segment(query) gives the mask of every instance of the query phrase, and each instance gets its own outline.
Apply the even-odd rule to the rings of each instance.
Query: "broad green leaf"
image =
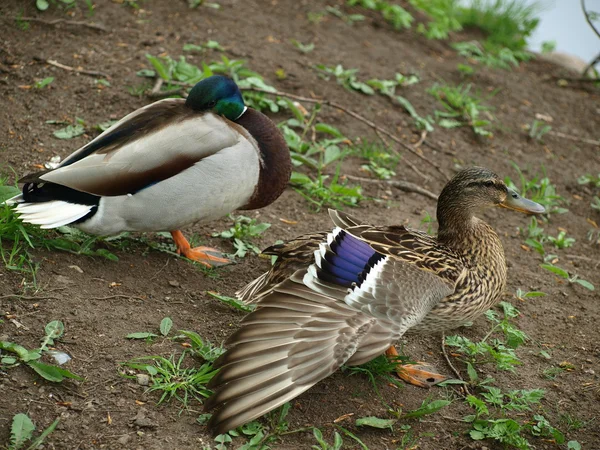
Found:
[[[332,135],[335,137],[339,138],[344,139],[345,137],[337,128],[327,124],[323,123],[317,123],[315,126],[315,131],[320,132]]]
[[[137,77],[138,76],[143,77],[154,78],[156,77],[156,73],[154,70],[148,69],[143,69],[136,72]]]
[[[116,255],[109,251],[105,249],[98,249],[93,253],[95,254],[111,261],[118,261],[119,259]]]
[[[60,321],[51,321],[45,326],[45,330],[46,336],[48,336],[52,338],[52,339],[56,339],[62,336],[64,332],[64,324]]]
[[[424,405],[413,411],[411,411],[403,415],[402,418],[417,418],[426,415],[434,413],[438,411],[451,403],[451,401],[445,400],[435,400],[431,402]]]
[[[585,280],[581,279],[576,279],[574,282],[579,284],[588,289],[591,291],[594,291],[595,289],[594,285],[591,283]]]
[[[3,350],[12,352],[17,354],[20,359],[24,361],[27,361],[29,357],[29,350],[17,344],[11,342],[5,341],[0,341],[0,349]]]
[[[540,266],[545,269],[560,276],[561,277],[566,279],[570,278],[568,272],[563,269],[558,267],[551,264],[541,264]]]
[[[46,0],[36,0],[36,8],[41,11],[43,11],[47,10],[49,6],[49,2]]]
[[[570,450],[580,450],[582,449],[581,444],[577,441],[569,441],[567,444],[567,448]]]
[[[10,444],[11,442],[9,449],[13,449],[17,450],[23,447],[24,444],[32,437],[35,426],[27,414],[19,413],[14,416],[11,429]]]
[[[157,335],[153,333],[149,332],[133,332],[135,333],[131,333],[126,336],[127,339],[145,339],[150,338],[157,337]]]
[[[376,417],[370,416],[369,417],[365,417],[357,419],[355,423],[357,427],[358,426],[366,426],[383,429],[387,428],[391,429],[393,425],[397,422],[397,419],[384,419]]]
[[[0,364],[3,365],[12,365],[16,363],[17,362],[17,358],[10,356],[5,356],[7,357],[2,357],[0,360]]]
[[[159,59],[149,54],[146,54],[146,57],[152,65],[156,71],[158,75],[166,81],[170,81],[171,77],[166,68]]]
[[[467,371],[471,382],[477,381],[479,378],[479,377],[475,369],[471,363],[469,362],[467,362]]]
[[[21,190],[16,187],[12,186],[0,186],[0,204],[4,202],[5,200],[20,194]]]
[[[79,380],[83,380],[83,378],[65,369],[35,361],[29,361],[28,364],[30,367],[46,380],[54,382],[62,382],[65,378],[69,378]]]
[[[169,333],[172,327],[173,323],[172,319],[170,317],[166,317],[164,318],[163,318],[160,324],[160,331],[163,336],[167,336]]]
[[[438,120],[438,125],[442,127],[447,129],[461,127],[463,124],[459,121],[451,119],[443,119],[439,121]]]
[[[486,438],[485,434],[480,431],[475,430],[471,430],[469,434],[470,434],[470,437],[474,440],[482,440]]]
[[[244,312],[250,312],[255,309],[255,305],[247,305],[235,298],[224,296],[212,291],[207,291],[208,294],[213,297],[224,303],[237,309]]]
[[[69,125],[61,130],[54,131],[53,135],[59,139],[71,139],[78,136],[84,134],[85,130],[84,126],[80,124],[73,125]]]

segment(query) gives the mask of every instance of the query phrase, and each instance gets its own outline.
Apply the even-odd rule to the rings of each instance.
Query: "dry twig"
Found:
[[[56,19],[51,21],[37,18],[33,17],[18,17],[17,20],[23,21],[40,23],[53,26],[62,23],[75,26],[81,26],[89,28],[98,31],[105,32],[109,31],[102,25],[89,23],[84,21],[75,21],[63,19]]]
[[[437,201],[438,196],[428,190],[421,187],[416,184],[407,181],[399,180],[385,180],[373,179],[349,175],[345,175],[345,177],[351,180],[358,181],[364,183],[375,183],[386,184],[393,187],[406,192],[416,193],[424,196]]]
[[[62,64],[54,60],[46,59],[38,57],[33,57],[37,61],[42,62],[50,65],[67,71],[79,73],[85,75],[91,76],[102,77],[109,79],[110,77],[109,75],[103,72],[99,71],[95,71],[77,68],[76,68]]]
[[[464,382],[464,380],[459,372],[452,363],[447,353],[445,346],[445,335],[443,332],[441,342],[441,347],[443,355],[447,363],[458,379]],[[466,384],[462,385],[461,384],[461,389],[464,391],[465,395],[471,395],[471,393],[468,388]]]
[[[576,136],[570,135],[556,131],[549,131],[548,134],[553,136],[571,140],[585,143],[597,146],[600,146],[600,141],[595,140],[591,139],[578,137]]]

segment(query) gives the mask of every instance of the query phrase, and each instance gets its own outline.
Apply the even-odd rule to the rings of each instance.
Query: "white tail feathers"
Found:
[[[11,206],[16,204],[21,203],[24,201],[22,193],[21,193],[17,195],[4,201],[2,204],[5,204]]]
[[[90,212],[94,206],[90,205],[76,204],[58,200],[41,203],[19,203],[15,210],[23,221],[38,225],[44,229],[54,228],[69,224],[81,218]],[[6,202],[17,198],[14,197]]]

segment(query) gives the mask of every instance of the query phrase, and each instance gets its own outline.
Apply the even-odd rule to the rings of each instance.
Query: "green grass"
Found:
[[[470,126],[476,135],[485,136],[491,136],[491,120],[481,118],[483,112],[489,112],[492,108],[483,104],[483,100],[478,93],[473,93],[471,84],[455,86],[451,86],[443,84],[436,84],[427,91],[438,100],[445,109],[442,111],[436,111],[435,115],[437,120],[438,125],[444,128],[454,128],[464,126]]]
[[[410,28],[414,19],[411,14],[399,5],[388,2],[384,0],[347,0],[347,5],[352,6],[359,6],[366,9],[379,12],[385,21],[389,23],[395,30],[400,30]]]
[[[212,392],[205,387],[217,371],[213,367],[213,362],[225,351],[222,346],[216,346],[205,340],[197,333],[192,331],[180,330],[176,336],[168,337],[173,325],[172,320],[168,317],[164,317],[159,326],[159,333],[166,339],[187,341],[184,344],[185,349],[178,355],[174,353],[167,357],[156,355],[138,357],[119,364],[126,369],[121,373],[124,377],[132,379],[139,379],[139,375],[145,374],[149,377],[148,392],[160,392],[160,396],[157,402],[159,404],[175,399],[181,403],[185,408],[190,408],[192,399],[202,403]],[[137,332],[126,335],[127,339],[144,339],[149,341],[159,336],[151,332]],[[197,363],[199,359],[203,364]]]
[[[401,157],[383,144],[366,140],[361,140],[355,144],[351,150],[354,155],[358,156],[367,162],[361,166],[361,170],[368,172],[378,178],[383,179],[389,179],[396,175],[394,170],[400,161]]]
[[[236,250],[235,256],[241,258],[245,257],[248,252],[251,251],[258,255],[261,249],[251,242],[254,239],[261,236],[271,225],[270,223],[259,223],[254,219],[241,215],[236,217],[229,215],[233,222],[233,226],[227,230],[217,233],[213,233],[213,237],[219,237],[223,239],[231,240]]]
[[[539,22],[537,16],[542,8],[539,3],[528,3],[517,0],[470,0],[468,6],[461,9],[460,19],[461,25],[465,28],[474,27],[484,31],[487,35],[486,39],[489,44],[498,48],[507,48],[514,51],[524,50],[527,44],[526,39],[533,33]]]
[[[325,175],[320,172],[314,177],[298,172],[293,172],[291,178],[290,182],[296,191],[309,202],[309,207],[318,213],[323,207],[332,207],[338,209],[348,206],[356,206],[363,198],[360,186],[352,186],[340,181],[339,168],[333,176]]]
[[[545,173],[545,168],[542,166],[542,175],[537,174],[530,178],[527,178],[524,173],[516,163],[511,162],[512,167],[517,171],[521,187],[520,190],[509,177],[504,178],[507,186],[519,192],[524,196],[542,205],[546,208],[546,216],[557,213],[562,214],[569,211],[561,205],[567,204],[565,199],[557,193],[556,186],[553,184]]]

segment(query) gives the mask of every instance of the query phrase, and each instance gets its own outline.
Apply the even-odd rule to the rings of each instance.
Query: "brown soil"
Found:
[[[462,82],[455,65],[461,61],[446,42],[428,41],[413,31],[396,32],[376,14],[367,13],[367,21],[350,26],[330,15],[318,25],[306,20],[308,11],[320,11],[333,2],[221,0],[222,10],[188,9],[187,1],[144,1],[138,10],[114,2],[98,1],[93,17],[88,18],[82,1],[67,14],[55,5],[39,14],[31,1],[4,0],[0,6],[0,89],[3,107],[0,111],[0,149],[4,173],[23,175],[55,155],[64,157],[90,139],[89,135],[62,142],[51,136],[56,127],[45,121],[83,117],[89,124],[120,117],[150,101],[130,95],[125,88],[142,83],[135,72],[148,66],[144,54],[182,55],[182,44],[215,40],[226,47],[228,57],[244,59],[278,89],[306,96],[323,96],[357,111],[410,142],[418,139],[408,114],[384,98],[348,92],[334,82],[321,80],[310,65],[321,63],[359,69],[361,79],[392,78],[396,72],[419,72],[423,82],[402,92],[422,114],[432,114],[437,104],[426,91],[435,81]],[[74,357],[67,368],[87,378],[85,382],[48,383],[23,367],[0,373],[0,443],[7,442],[12,415],[27,411],[40,429],[60,417],[58,429],[46,440],[46,448],[84,449],[99,448],[192,449],[213,443],[203,427],[195,422],[202,405],[192,403],[190,411],[181,411],[176,401],[157,408],[155,395],[121,376],[119,363],[137,356],[177,352],[180,345],[162,338],[149,343],[124,340],[133,331],[155,331],[162,317],[172,317],[176,329],[193,330],[213,342],[223,342],[243,316],[206,295],[210,289],[229,295],[268,268],[268,262],[253,255],[220,270],[217,278],[209,277],[186,261],[136,245],[126,251],[117,251],[118,262],[60,252],[33,251],[40,266],[35,290],[21,273],[7,270],[0,272],[0,303],[5,319],[0,325],[1,338],[35,348],[47,321],[63,320],[67,334],[56,346]],[[543,145],[530,141],[522,128],[539,113],[553,116],[552,130],[582,138],[599,139],[599,94],[590,87],[559,87],[553,77],[562,71],[546,63],[534,61],[512,71],[479,69],[471,81],[483,94],[498,91],[490,100],[498,126],[493,139],[476,139],[470,129],[436,130],[421,148],[426,157],[437,162],[448,175],[458,166],[478,164],[518,179],[509,161],[515,161],[531,176],[543,168],[570,205],[568,214],[553,215],[545,230],[555,236],[561,226],[577,241],[572,248],[558,251],[559,263],[600,287],[600,248],[585,237],[600,214],[589,207],[593,191],[576,183],[582,173],[600,173],[600,147],[546,134]],[[542,388],[547,391],[539,412],[587,449],[599,448],[600,436],[598,320],[600,316],[597,294],[565,283],[540,268],[537,253],[523,250],[517,227],[526,225],[528,218],[502,210],[485,213],[503,239],[510,272],[505,296],[523,312],[517,323],[532,339],[517,352],[524,362],[514,374],[481,367],[503,389]],[[366,378],[339,372],[295,400],[289,416],[291,427],[312,425],[323,428],[330,442],[333,420],[345,414],[386,416],[386,410]],[[303,198],[289,188],[274,205],[249,215],[273,224],[258,245],[329,227],[326,213],[311,214]],[[409,422],[422,449],[502,448],[488,441],[482,445],[467,436],[468,425],[455,420],[472,411],[458,400],[440,414]],[[352,213],[373,223],[418,225],[424,211],[434,214],[434,201],[378,185],[363,186],[367,195],[387,198],[387,202],[364,201]],[[385,401],[413,410],[427,397],[446,398],[451,389],[422,390],[411,386],[398,390],[383,383],[380,388]],[[440,336],[409,336],[404,351],[414,359],[426,359],[445,372],[451,373],[441,355]],[[355,429],[352,419],[340,422],[373,449],[398,447],[401,432]],[[438,193],[445,181],[429,167],[405,152],[404,156],[430,177],[426,182],[401,161],[396,174]],[[368,127],[334,110],[325,108],[321,119],[340,128],[347,136],[376,138]],[[14,18],[20,14],[46,19],[64,18],[105,24],[109,34],[77,25],[32,23],[28,30],[19,29]],[[109,74],[111,86],[100,90],[91,76],[79,75],[37,62],[36,57]],[[207,237],[204,242],[230,250],[229,243],[209,237],[213,231],[228,228],[229,220],[184,229]],[[309,433],[287,435],[276,448],[308,448],[316,442]],[[542,376],[543,368],[568,360],[575,368],[550,381]],[[480,340],[490,327],[482,317],[461,334]],[[567,413],[589,423],[583,429],[568,431],[559,415]],[[545,291],[547,296],[520,301],[512,297],[516,289]],[[300,54],[290,43],[290,39],[316,43],[314,53]],[[51,75],[56,78],[49,88],[38,90],[23,88]],[[134,426],[134,418],[143,408],[151,423],[149,427]],[[349,159],[341,171],[360,176],[358,160]],[[531,438],[537,449],[558,448],[550,441]],[[552,362],[539,357],[540,348],[552,352]],[[279,82],[274,71],[282,68],[288,77]],[[198,65],[203,56],[195,54],[188,58]],[[355,442],[345,437],[346,448],[355,448]],[[296,225],[285,224],[281,219],[297,221]],[[208,53],[207,58],[218,59],[218,53]],[[12,315],[23,327],[8,320]]]

